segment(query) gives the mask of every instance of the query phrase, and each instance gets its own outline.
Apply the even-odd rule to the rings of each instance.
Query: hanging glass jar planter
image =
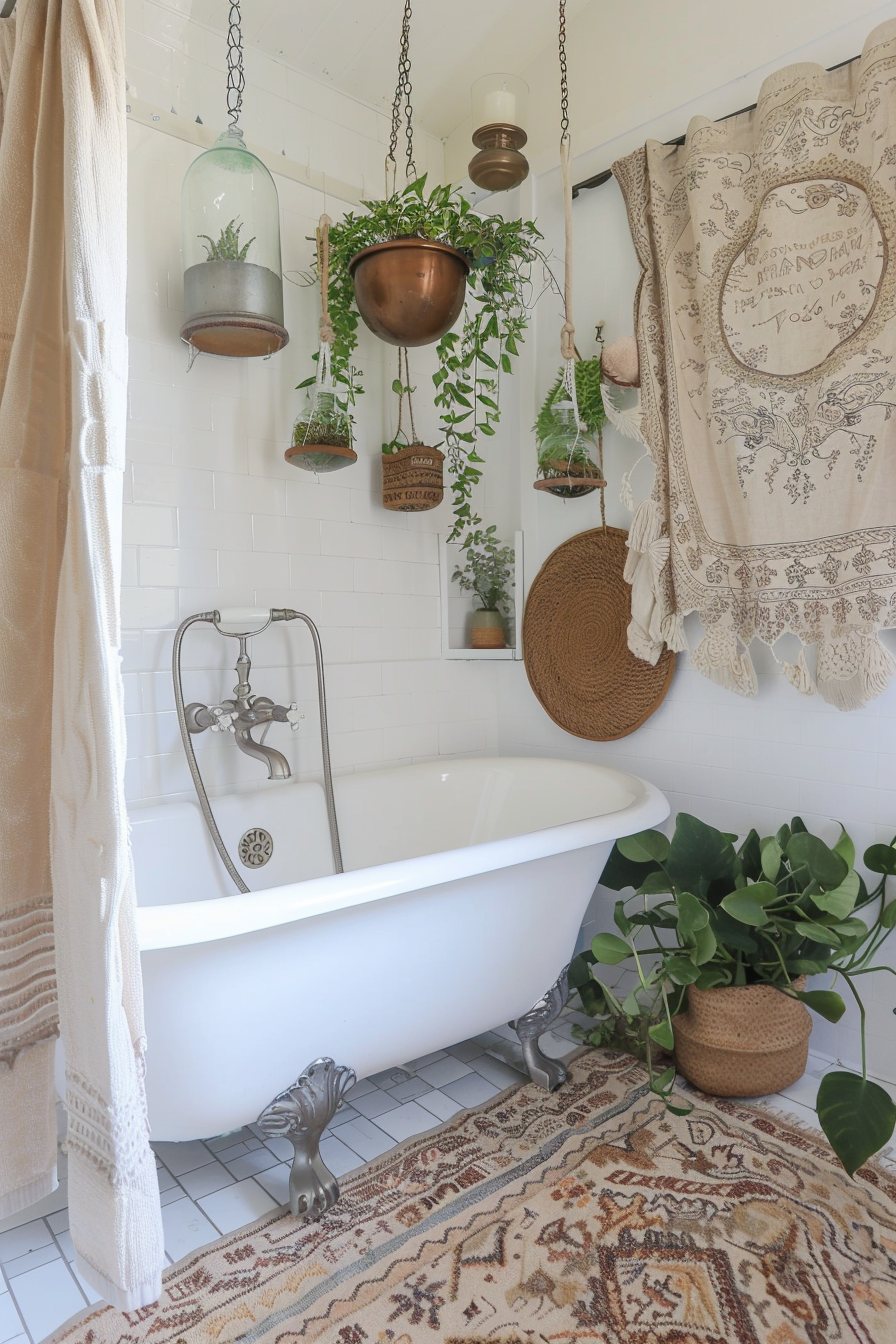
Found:
[[[315,377],[298,386],[310,388],[304,409],[294,424],[291,446],[285,451],[285,461],[300,468],[317,473],[333,471],[352,464],[358,459],[352,445],[352,421],[349,406],[353,399],[351,378],[347,379],[347,385],[338,390],[334,380],[331,363],[334,334],[328,306],[329,282],[329,232],[332,221],[325,213],[320,219],[316,232],[318,273],[321,285],[321,312],[319,324],[319,345]]]
[[[590,455],[592,441],[583,422],[579,419],[578,410],[571,400],[557,400],[550,406],[550,415],[553,423],[548,433],[538,444],[538,463],[539,477],[533,487],[564,498],[575,498],[589,493],[606,483]]]
[[[198,157],[187,171],[182,190],[182,211],[185,318],[180,337],[198,351],[233,357],[267,356],[283,348],[289,339],[284,323],[278,197],[273,178],[263,163],[245,147],[238,123],[243,85],[239,0],[233,0],[228,45],[228,82],[227,103],[232,123],[211,148]]]

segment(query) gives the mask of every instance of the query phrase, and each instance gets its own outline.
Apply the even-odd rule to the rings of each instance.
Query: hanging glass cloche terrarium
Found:
[[[245,147],[239,123],[243,85],[239,0],[233,0],[228,41],[228,72],[227,105],[231,126],[189,167],[182,188],[182,210],[185,318],[180,337],[198,351],[232,357],[268,356],[286,346],[289,338],[284,325],[278,198],[273,178],[263,163]]]

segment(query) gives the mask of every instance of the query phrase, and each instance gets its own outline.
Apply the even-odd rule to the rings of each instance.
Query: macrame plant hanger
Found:
[[[329,231],[332,225],[330,217],[325,213],[320,216],[316,234],[317,269],[321,287],[321,311],[319,321],[319,345],[315,377],[307,408],[295,422],[292,445],[285,453],[286,460],[297,467],[317,473],[334,471],[358,461],[353,446],[352,420],[347,406],[341,404],[332,369],[332,348],[335,337],[328,301],[330,265]]]
[[[572,416],[576,429],[575,436],[566,443],[565,460],[548,461],[544,479],[536,481],[536,487],[565,498],[572,498],[600,489],[601,527],[606,528],[605,512],[602,432],[597,428],[597,472],[590,462],[586,470],[576,466],[576,458],[584,427],[580,416],[575,373],[577,363],[581,358],[576,346],[573,313],[573,244],[571,146],[566,45],[566,0],[560,0],[558,46],[560,73],[560,159],[564,212],[565,244],[564,273],[564,321],[560,336],[560,351],[563,362],[562,391],[572,408]],[[566,475],[561,474],[565,465]]]

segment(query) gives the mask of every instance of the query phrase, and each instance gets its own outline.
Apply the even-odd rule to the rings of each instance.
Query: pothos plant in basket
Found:
[[[500,379],[511,372],[528,322],[527,309],[531,306],[533,266],[547,261],[537,244],[542,236],[533,222],[478,215],[456,187],[436,186],[427,193],[425,174],[385,199],[362,202],[363,210],[350,213],[330,228],[329,308],[334,336],[332,351],[334,379],[358,393],[360,372],[352,365],[358,338],[358,319],[351,265],[364,249],[395,239],[422,238],[449,245],[459,253],[470,267],[461,328],[444,334],[437,344],[438,367],[433,379],[452,480],[454,519],[452,540],[481,523],[471,505],[472,490],[481,478],[484,459],[479,450],[483,439],[493,436],[500,416]]]
[[[753,829],[738,848],[733,837],[681,812],[671,840],[654,829],[617,841],[602,875],[602,884],[618,891],[635,889],[616,903],[614,917],[618,933],[600,933],[573,964],[571,978],[588,1013],[601,1019],[586,1037],[596,1044],[625,1043],[647,1061],[652,1089],[678,1114],[691,1108],[671,1100],[676,1068],[658,1055],[675,1050],[691,985],[699,992],[765,986],[836,1023],[846,1010],[843,998],[832,988],[802,990],[800,977],[829,973],[843,980],[860,1010],[862,1075],[839,1069],[824,1074],[815,1105],[820,1126],[849,1175],[890,1140],[896,1125],[896,1106],[886,1091],[866,1075],[865,1010],[857,986],[858,977],[893,967],[874,964],[875,956],[896,922],[896,901],[886,902],[886,876],[896,874],[896,843],[872,845],[864,854],[864,866],[881,878],[871,891],[855,868],[855,847],[844,829],[833,848],[809,831],[799,817],[763,839]],[[598,976],[597,966],[633,965],[636,983],[623,999]],[[744,1052],[752,1044],[744,1033]]]

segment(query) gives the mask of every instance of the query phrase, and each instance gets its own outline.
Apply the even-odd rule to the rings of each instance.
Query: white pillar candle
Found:
[[[512,125],[517,125],[517,101],[516,96],[505,88],[494,90],[487,94],[484,100],[484,124],[502,123]]]

